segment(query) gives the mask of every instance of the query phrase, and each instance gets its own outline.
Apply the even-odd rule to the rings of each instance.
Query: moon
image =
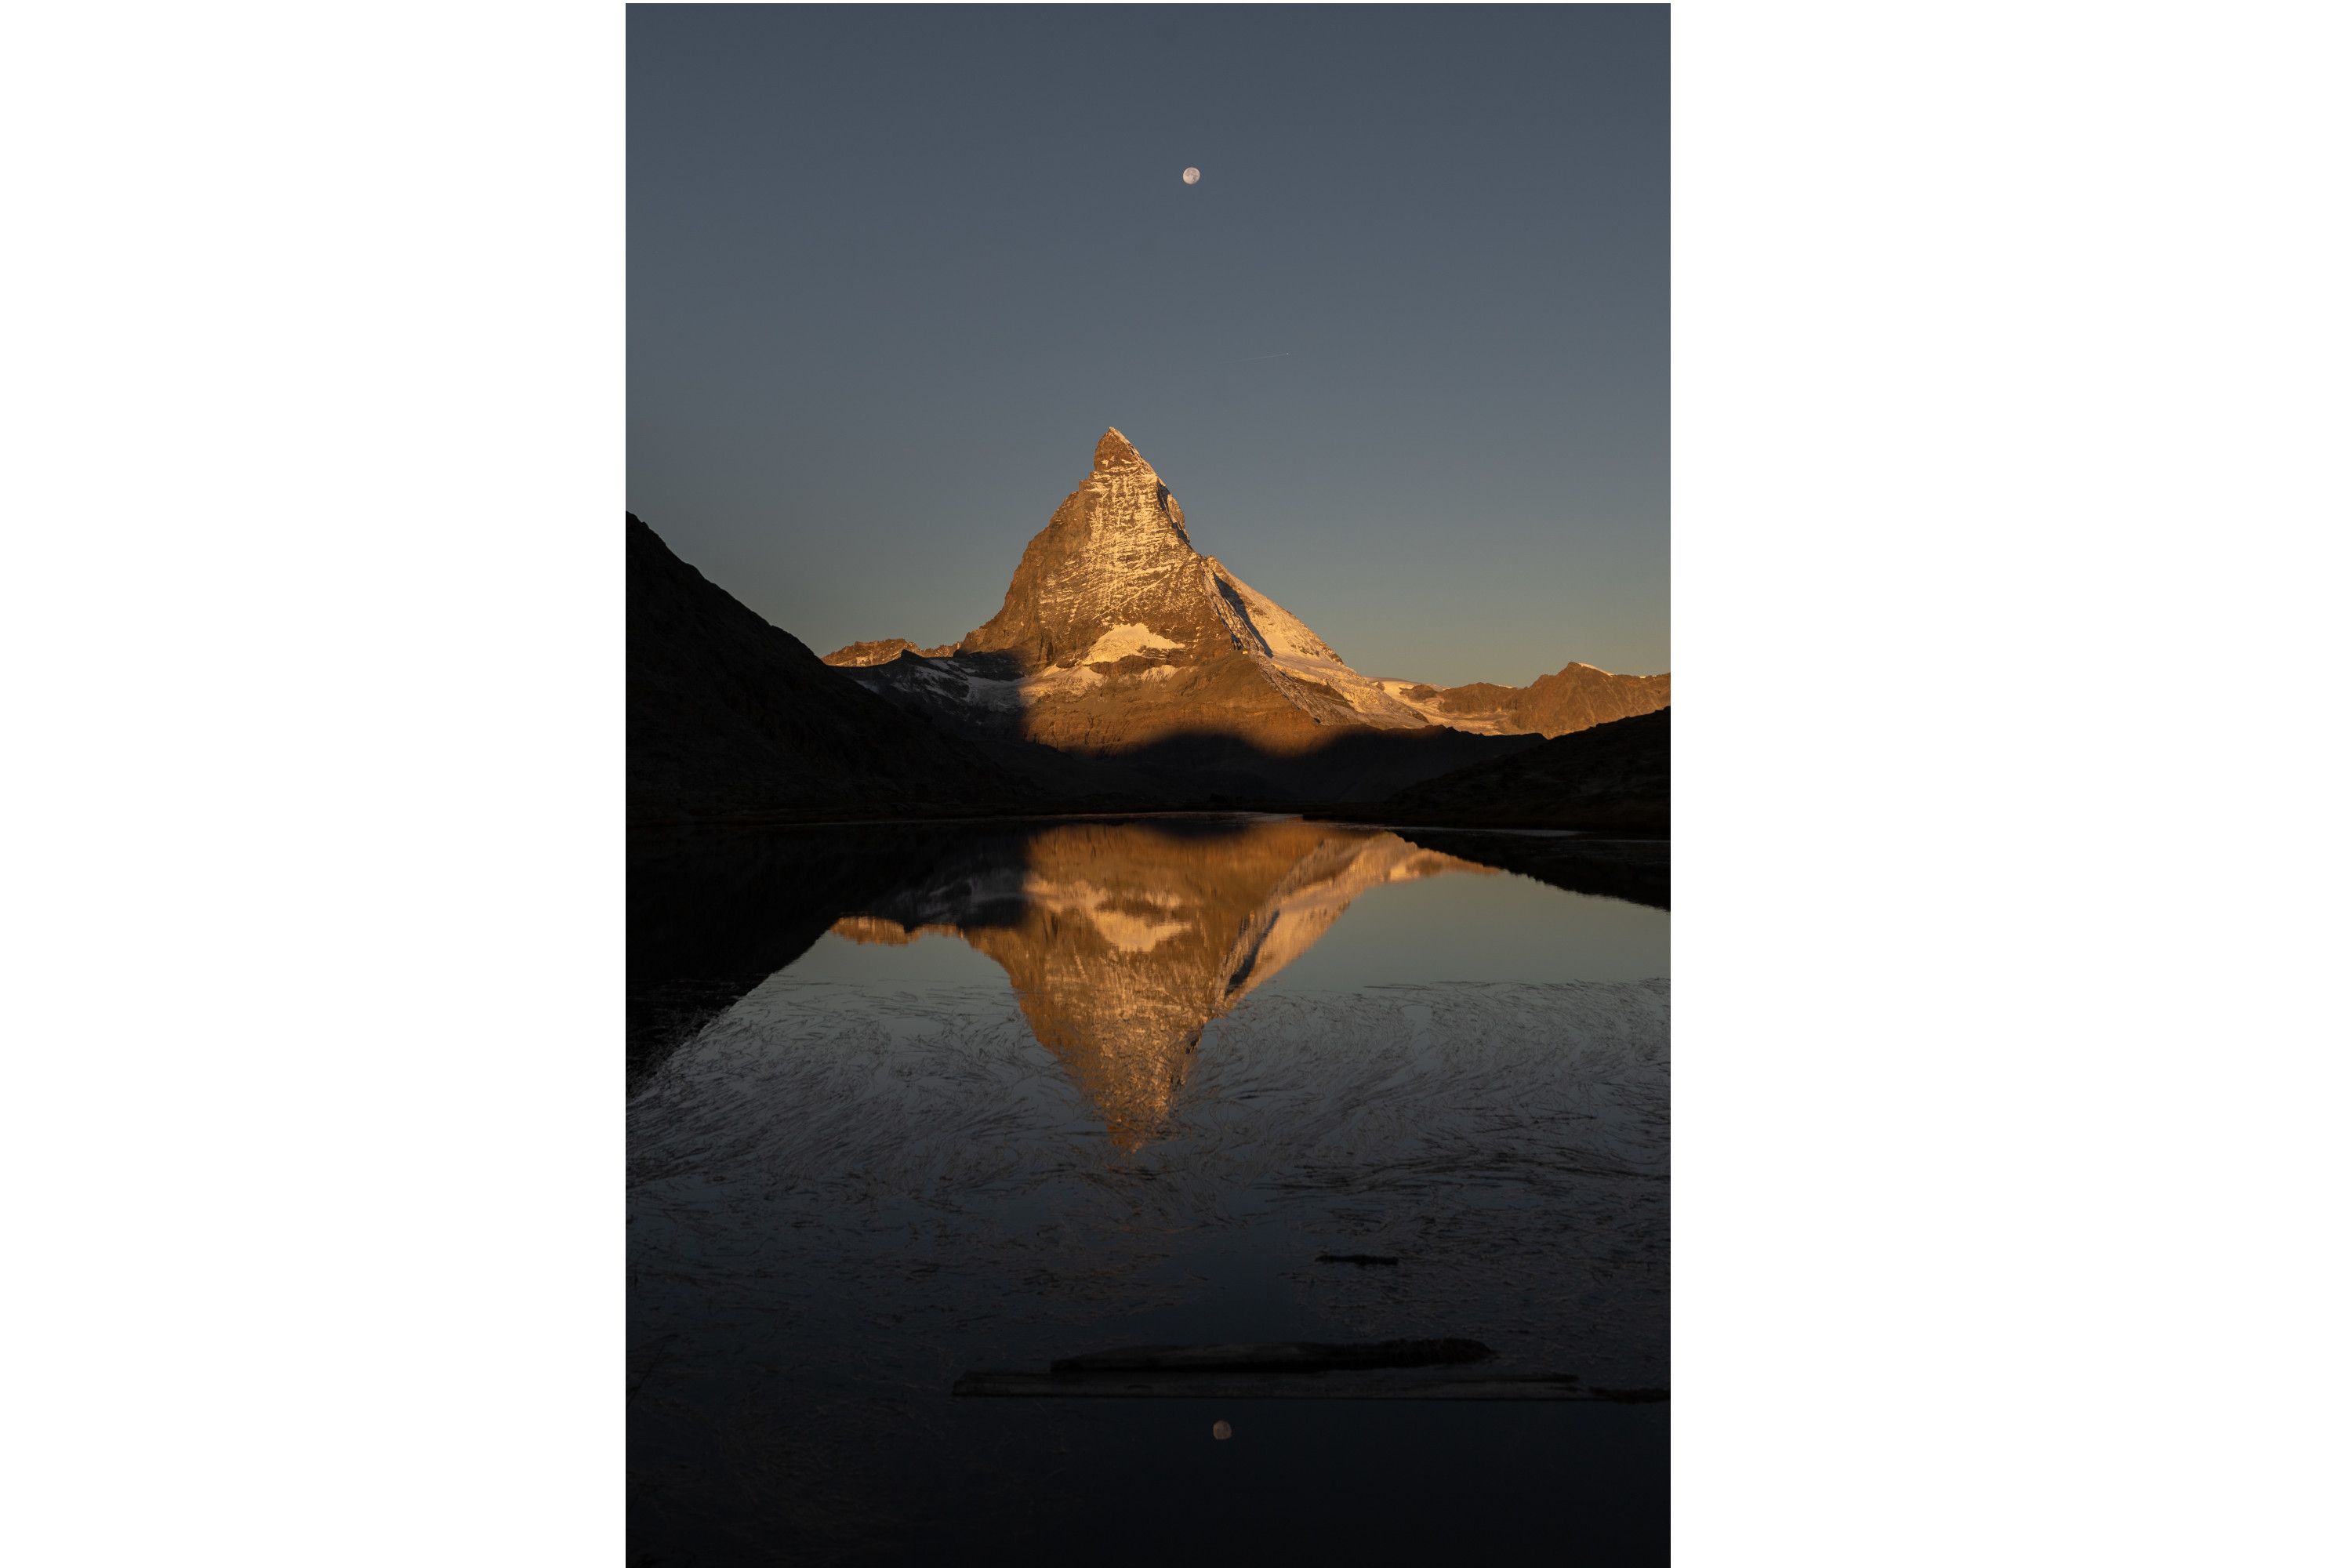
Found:
[[[1183,170],[1181,176],[1182,182],[1189,185],[1197,184],[1201,178],[1201,172],[1196,167],[1188,167]]]

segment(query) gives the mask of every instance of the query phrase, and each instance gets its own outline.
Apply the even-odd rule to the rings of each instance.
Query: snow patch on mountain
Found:
[[[1433,724],[1441,724],[1471,733],[1497,734],[1519,732],[1496,714],[1458,714],[1442,710],[1433,689],[1423,683],[1385,679],[1373,682],[1383,695]],[[1416,698],[1406,694],[1413,690],[1433,691],[1429,698]]]
[[[1296,616],[1236,577],[1214,557],[1203,558],[1227,609],[1227,624],[1247,630],[1262,652],[1278,658],[1295,658],[1345,667],[1339,655]]]
[[[1166,941],[1191,929],[1184,921],[1167,917],[1182,906],[1172,897],[1131,889],[1108,889],[1084,879],[1062,881],[1031,873],[1024,881],[1024,894],[1030,901],[1060,916],[1085,916],[1110,947],[1123,953],[1149,953]]]
[[[1155,650],[1171,650],[1182,647],[1182,644],[1164,637],[1140,623],[1122,623],[1114,626],[1100,637],[1077,661],[1081,665],[1113,663],[1130,656]]]

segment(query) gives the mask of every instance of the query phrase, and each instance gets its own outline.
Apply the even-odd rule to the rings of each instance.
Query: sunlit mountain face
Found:
[[[1417,847],[1393,834],[1294,820],[1222,825],[1211,831],[1145,823],[1065,825],[1036,833],[1015,861],[981,858],[941,866],[919,885],[901,889],[833,923],[833,932],[861,943],[904,944],[931,932],[961,939],[1003,967],[1037,1040],[1060,1060],[1121,1148],[1138,1148],[1163,1129],[1195,1058],[1204,1027],[1314,946],[1358,897],[1380,886],[1457,872],[1493,876],[1491,868]]]
[[[1116,426],[1098,439],[1091,469],[1026,546],[996,616],[956,642],[925,648],[900,636],[855,642],[824,657],[860,685],[957,728],[1016,734],[1059,748],[1092,753],[1119,752],[1171,737],[1208,732],[1243,736],[1276,753],[1320,744],[1336,730],[1415,731],[1450,729],[1482,734],[1560,733],[1667,706],[1671,678],[1619,675],[1577,661],[1523,688],[1481,683],[1450,688],[1360,674],[1304,621],[1198,548],[1170,484]]]

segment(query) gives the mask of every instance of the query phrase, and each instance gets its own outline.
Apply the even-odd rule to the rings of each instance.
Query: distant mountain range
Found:
[[[1002,810],[1369,804],[1458,768],[1493,763],[1552,738],[1666,707],[1671,678],[1622,676],[1575,662],[1521,689],[1486,683],[1452,687],[1360,675],[1309,626],[1192,544],[1182,509],[1154,468],[1115,427],[1097,442],[1091,470],[1026,546],[995,616],[955,643],[922,647],[898,637],[851,644],[820,659],[685,564],[633,514],[629,519],[629,793],[632,821]]]
[[[1517,688],[1482,682],[1450,688],[1388,682],[1381,683],[1433,721],[1482,733],[1533,733],[1552,737],[1663,709],[1670,702],[1670,675],[1632,676],[1614,674],[1583,663],[1571,663],[1556,673],[1538,677],[1528,687]]]

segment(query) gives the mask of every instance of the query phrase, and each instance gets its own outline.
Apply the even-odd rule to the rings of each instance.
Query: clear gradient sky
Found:
[[[951,641],[994,614],[1024,544],[1083,477],[1105,426],[1127,433],[1182,502],[1195,544],[1307,621],[1365,675],[1521,684],[1573,658],[1633,674],[1668,670],[1668,18],[1664,6],[1029,8],[632,6],[628,8],[628,506],[717,583],[820,652],[862,637]]]

